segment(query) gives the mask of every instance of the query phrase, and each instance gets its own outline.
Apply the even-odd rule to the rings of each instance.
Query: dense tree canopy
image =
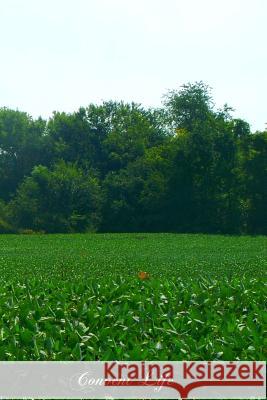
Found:
[[[4,108],[0,109],[0,232],[14,232],[26,230],[53,232],[109,231],[114,232],[153,231],[235,233],[267,234],[267,132],[251,132],[249,124],[241,119],[234,119],[231,115],[231,108],[226,105],[220,110],[215,109],[209,87],[202,82],[184,85],[179,91],[170,91],[165,95],[162,109],[146,109],[135,103],[129,104],[122,102],[105,102],[100,105],[90,105],[70,114],[57,112],[47,121],[40,118],[35,120],[25,113]]]

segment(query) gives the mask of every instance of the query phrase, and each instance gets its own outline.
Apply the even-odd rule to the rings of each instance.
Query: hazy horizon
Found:
[[[267,32],[266,20],[267,14],[267,2],[263,0],[219,0],[215,3],[211,0],[164,0],[129,1],[123,0],[49,0],[37,2],[33,0],[0,1],[0,34],[3,39],[1,43],[0,107],[7,107],[27,112],[34,117],[49,118],[54,110],[71,112],[89,104],[109,100],[134,101],[148,107],[158,107],[161,103],[162,95],[170,89],[177,89],[183,84],[202,80],[213,88],[212,93],[217,107],[221,107],[226,103],[237,111],[233,114],[249,122],[253,130],[264,130],[267,119],[265,104],[267,84],[267,55],[265,51]]]

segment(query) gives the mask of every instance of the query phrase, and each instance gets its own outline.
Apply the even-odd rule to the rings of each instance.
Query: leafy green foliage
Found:
[[[148,360],[186,360],[221,359],[264,360],[266,344],[264,339],[266,287],[264,280],[266,269],[266,238],[160,234],[156,235],[132,234],[95,235],[1,236],[0,343],[0,360]],[[137,276],[140,270],[150,272],[151,279],[141,282]]]
[[[26,113],[0,108],[0,197],[7,205],[6,218],[1,217],[1,230],[7,232],[7,224],[17,231],[28,229],[50,232],[83,232],[89,230],[105,232],[161,232],[242,233],[267,234],[266,198],[267,148],[266,132],[251,132],[248,122],[231,117],[232,109],[226,104],[223,109],[215,109],[209,87],[202,82],[184,84],[180,89],[168,92],[160,109],[146,109],[139,104],[109,101],[98,105],[92,104],[73,113],[55,112],[48,121],[34,120]]]
[[[16,198],[10,205],[13,220],[17,226],[22,226],[26,228],[32,228],[38,231],[43,230],[47,232],[53,232],[91,231],[95,230],[99,224],[101,203],[100,189],[97,177],[84,174],[82,170],[78,169],[75,165],[67,164],[61,160],[52,171],[43,166],[36,166],[33,171],[30,177],[25,180],[19,188]]]
[[[5,203],[0,200],[0,234],[5,233],[10,233],[12,232],[12,228],[10,224],[8,222],[7,208],[5,204]]]
[[[10,196],[15,192],[17,187],[26,175],[30,174],[33,167],[37,164],[45,162],[45,154],[43,150],[46,140],[44,133],[46,122],[40,118],[35,121],[26,113],[5,108],[1,108],[0,111],[0,198],[6,200],[10,199]]]

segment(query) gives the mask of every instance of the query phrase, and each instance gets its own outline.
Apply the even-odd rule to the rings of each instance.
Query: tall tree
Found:
[[[101,220],[101,212],[102,200],[100,186],[97,177],[92,174],[90,175],[77,168],[74,164],[68,164],[61,160],[52,170],[40,165],[35,167],[30,176],[25,179],[19,188],[16,197],[10,204],[10,212],[17,226],[28,229],[39,230],[43,230],[47,232],[80,232],[96,230]]]
[[[18,185],[24,177],[28,175],[34,166],[42,161],[44,146],[45,121],[40,118],[34,121],[27,113],[11,110],[3,107],[0,111],[0,198],[8,200],[12,194],[14,194]]]

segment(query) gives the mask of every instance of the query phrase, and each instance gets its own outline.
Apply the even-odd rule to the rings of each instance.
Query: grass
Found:
[[[267,244],[266,237],[242,237],[198,235],[152,234],[91,234],[85,235],[0,235],[0,360],[208,360],[220,359],[265,360],[266,340],[264,336],[266,288]],[[140,281],[137,276],[138,271],[148,271],[151,277],[148,281]]]

